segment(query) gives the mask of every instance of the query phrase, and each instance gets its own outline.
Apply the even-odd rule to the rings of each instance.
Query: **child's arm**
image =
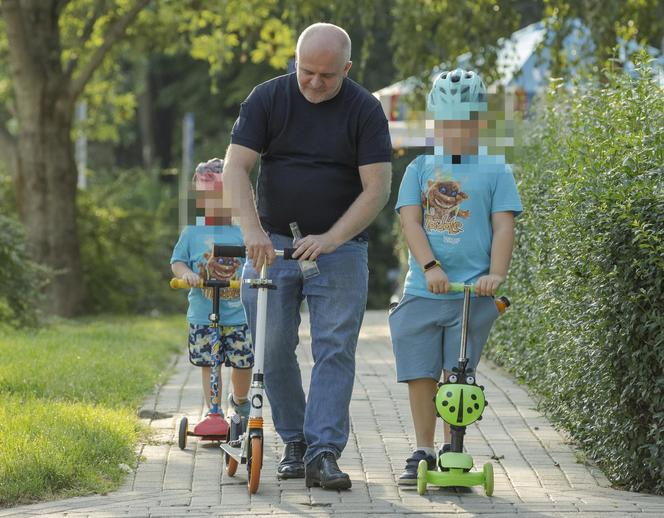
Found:
[[[496,212],[492,214],[492,220],[493,236],[491,248],[491,255],[490,270],[489,274],[481,277],[477,280],[475,288],[478,295],[495,295],[496,290],[501,283],[505,281],[507,274],[512,254],[514,239],[514,212],[506,211],[504,212]]]
[[[171,267],[172,271],[175,276],[184,280],[192,287],[198,287],[200,282],[200,277],[189,268],[184,262],[177,261],[173,263],[172,262]]]
[[[409,248],[421,268],[422,266],[436,259],[434,255],[422,225],[422,207],[418,205],[407,205],[401,207],[399,211],[401,226]],[[435,294],[443,294],[447,292],[449,288],[449,282],[446,274],[441,266],[432,268],[425,272],[428,290]]]

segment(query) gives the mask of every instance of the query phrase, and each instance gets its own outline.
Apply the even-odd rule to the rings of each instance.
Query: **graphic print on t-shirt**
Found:
[[[450,176],[442,174],[438,169],[434,180],[428,180],[426,190],[421,193],[422,203],[424,210],[424,227],[426,231],[445,233],[453,235],[462,233],[464,226],[461,218],[466,219],[470,217],[470,211],[461,209],[461,203],[470,198],[468,194],[462,191],[461,183]]]
[[[221,279],[221,277],[216,276],[211,268],[208,267],[208,262],[213,255],[214,245],[214,239],[210,238],[205,241],[205,245],[208,251],[203,253],[203,257],[206,262],[198,262],[199,275],[205,278]],[[214,259],[217,263],[234,267],[234,272],[231,280],[239,280],[239,275],[238,271],[242,264],[237,258],[218,257]],[[220,289],[220,300],[234,300],[240,298],[240,288],[227,287]],[[204,288],[203,293],[205,297],[211,300],[213,296],[213,288]]]

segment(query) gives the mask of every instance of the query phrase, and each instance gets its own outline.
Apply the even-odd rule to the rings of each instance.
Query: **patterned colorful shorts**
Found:
[[[219,326],[220,344],[219,351],[220,363],[230,367],[245,369],[253,367],[254,361],[253,347],[248,324],[234,326]],[[212,347],[216,334],[216,330],[208,325],[189,324],[189,332],[188,345],[190,361],[194,366],[213,366],[212,353]]]

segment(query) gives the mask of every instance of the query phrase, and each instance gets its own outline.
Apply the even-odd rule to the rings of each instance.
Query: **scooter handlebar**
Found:
[[[495,302],[499,312],[502,314],[505,312],[508,307],[510,307],[511,303],[508,297],[504,295],[502,295],[502,291],[499,289],[496,294]],[[459,292],[464,294],[464,283],[454,282],[449,285],[448,292],[455,293]],[[475,285],[469,285],[471,294],[475,293]]]
[[[225,280],[211,279],[205,280],[201,279],[201,281],[198,286],[194,286],[199,288],[208,287],[232,288],[239,289],[241,284],[241,280]],[[177,278],[172,278],[169,283],[171,288],[176,289],[190,289],[191,287],[188,282],[183,279]]]
[[[284,248],[283,251],[283,259],[286,260],[298,260],[292,256],[296,249],[294,248]]]
[[[464,283],[458,282],[451,282],[449,286],[448,292],[453,293],[464,293]],[[470,293],[473,294],[475,293],[475,285],[468,285],[470,288]],[[502,290],[499,286],[496,295],[502,294]]]
[[[462,293],[464,292],[464,283],[458,282],[453,282],[449,284],[448,292],[457,293],[455,292]],[[475,292],[475,285],[469,285],[471,294]]]
[[[213,251],[215,257],[246,257],[246,247],[242,246],[216,245],[215,243],[214,248],[214,253]]]
[[[246,247],[241,246],[214,245],[214,257],[246,257]],[[275,250],[278,256],[282,256],[286,260],[298,260],[292,256],[296,249],[294,248],[285,248],[282,250]]]
[[[188,282],[183,279],[177,278],[172,278],[169,283],[170,287],[173,289],[187,289],[191,288],[191,287]]]

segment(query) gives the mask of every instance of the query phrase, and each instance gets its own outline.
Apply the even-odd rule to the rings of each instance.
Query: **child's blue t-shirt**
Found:
[[[516,216],[522,212],[522,206],[511,169],[501,156],[473,155],[462,155],[459,163],[452,163],[452,155],[419,155],[407,168],[401,183],[396,208],[397,212],[403,206],[417,205],[422,207],[422,224],[435,257],[441,264],[450,282],[473,284],[480,276],[488,274],[490,266],[492,235],[491,215],[496,212],[511,211]],[[405,281],[404,292],[423,297],[438,299],[461,298],[463,293],[433,294],[428,289],[423,270],[409,250],[409,269]]]
[[[208,260],[205,255],[212,256],[214,244],[231,245],[244,245],[240,227],[233,225],[225,225],[221,226],[188,226],[184,228],[174,249],[169,263],[184,262],[194,273],[198,274],[200,266],[206,267]],[[236,288],[221,288],[220,293],[220,325],[241,325],[246,323],[246,316],[240,298],[240,290]],[[188,296],[189,304],[187,319],[190,324],[203,325],[210,325],[208,316],[212,311],[212,301],[204,296],[203,290],[196,288],[191,288]],[[232,279],[240,279],[243,267],[244,259],[237,258],[238,268]]]

